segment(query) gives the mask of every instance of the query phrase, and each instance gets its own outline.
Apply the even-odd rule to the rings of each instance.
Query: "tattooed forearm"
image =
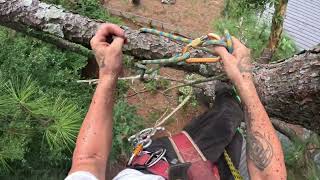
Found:
[[[269,165],[273,157],[273,148],[271,144],[268,140],[268,139],[263,132],[258,132],[255,128],[253,124],[254,119],[253,118],[253,113],[248,109],[248,105],[244,107],[245,115],[245,119],[247,126],[247,150],[246,148],[247,155],[253,162],[258,169],[262,171]],[[256,109],[256,107],[254,106],[250,106],[251,108]]]
[[[267,138],[260,133],[258,132],[248,132],[247,143],[247,153],[248,157],[252,160],[258,169],[262,171],[269,165],[272,159],[273,155],[273,150],[271,145],[270,142],[268,142]]]

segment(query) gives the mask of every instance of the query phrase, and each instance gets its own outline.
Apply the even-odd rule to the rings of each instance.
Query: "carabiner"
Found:
[[[145,166],[147,167],[151,167],[153,166],[162,159],[166,160],[164,156],[166,153],[166,149],[160,148],[160,149],[153,153],[151,155],[147,161],[146,160]]]

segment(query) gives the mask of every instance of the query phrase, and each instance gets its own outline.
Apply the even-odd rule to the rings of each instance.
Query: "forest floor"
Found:
[[[132,13],[149,18],[159,20],[165,23],[171,24],[187,31],[196,33],[205,34],[212,31],[212,24],[213,20],[218,18],[223,8],[224,0],[177,0],[175,4],[169,5],[161,3],[161,0],[141,0],[141,4],[139,6],[135,6],[128,0],[105,0],[105,5],[106,7]],[[158,92],[147,92],[139,93],[134,96],[131,95],[144,90],[144,84],[136,80],[130,86],[127,99],[129,103],[135,105],[138,111],[138,114],[147,119],[154,123],[157,117],[159,118],[167,109],[172,110],[178,105],[178,90],[173,90],[169,96],[164,95]],[[185,122],[202,112],[203,107],[198,106],[196,107],[188,107],[180,112],[175,115],[176,122],[169,123],[175,127],[169,129],[174,132],[178,131],[184,126]],[[177,79],[184,79],[187,74],[183,71],[179,71],[168,68],[162,68],[160,71],[160,75]],[[177,84],[176,82],[171,82],[170,86],[173,86]],[[128,26],[135,26],[132,24],[128,23]],[[146,125],[151,125],[149,121],[148,121]],[[126,75],[130,74],[127,70]],[[126,23],[128,20],[124,20]]]
[[[105,0],[105,7],[114,9],[153,19],[178,27],[191,36],[199,36],[211,32],[213,20],[218,18],[223,8],[224,0],[183,0],[177,0],[176,4],[170,5],[162,4],[160,0],[141,0],[141,4],[137,6],[132,5],[128,0]],[[165,112],[169,113],[179,105],[179,96],[178,88],[165,95],[160,91],[162,90],[145,91],[147,85],[136,80],[130,84],[130,88],[127,94],[127,98],[128,102],[137,108],[137,113],[145,119],[145,127],[152,127],[156,120],[160,118]],[[168,131],[173,134],[178,132],[194,117],[198,116],[206,110],[206,107],[199,104],[194,106],[189,103],[172,116],[169,121],[165,126]],[[182,80],[188,75],[183,71],[179,71],[168,68],[162,68],[159,75]],[[112,177],[118,173],[118,171],[124,168],[124,161],[112,165],[109,169]],[[133,26],[133,28],[140,28],[127,19],[123,19],[127,26]],[[135,74],[127,70],[124,76],[129,76]],[[177,82],[171,81],[168,87],[177,85]]]
[[[172,31],[177,31],[179,35],[195,38],[210,32],[215,32],[213,25],[214,21],[220,17],[224,6],[224,0],[176,0],[176,3],[172,5],[162,4],[160,0],[140,0],[140,6],[134,6],[130,0],[104,0],[104,5],[109,11],[112,15],[117,15],[111,13],[109,9],[124,13],[130,13],[133,17],[122,19],[126,26],[136,29],[143,27],[147,27],[159,29],[164,26],[173,27]],[[159,89],[148,90],[148,85],[137,80],[128,83],[130,87],[126,95],[128,103],[135,106],[138,114],[143,118],[145,127],[152,127],[155,123],[164,113],[168,114],[179,105],[179,98],[181,94],[177,88],[166,94],[162,93],[163,87]],[[172,134],[179,132],[191,119],[206,111],[206,107],[198,103],[195,107],[190,100],[186,105],[174,114],[165,125],[166,130]],[[175,79],[184,80],[188,74],[184,71],[180,71],[168,68],[161,68],[159,75]],[[125,168],[127,157],[123,157],[117,162],[112,164],[109,168],[108,174],[110,178],[114,177],[118,172]],[[302,127],[288,124],[301,138],[305,135]],[[124,76],[133,76],[138,73],[126,68]],[[160,22],[160,28],[150,25],[150,20]],[[175,81],[169,81],[168,87],[176,86],[179,83]],[[157,136],[167,135],[167,133],[158,133]]]
[[[124,12],[128,12],[136,15],[144,17],[163,22],[163,23],[171,25],[181,30],[192,37],[197,37],[207,33],[212,32],[212,26],[213,21],[219,17],[224,7],[224,0],[176,0],[176,3],[171,5],[161,3],[161,0],[141,0],[140,5],[136,6],[131,3],[130,0],[104,0],[105,4],[104,3],[105,7],[113,9]]]
[[[162,93],[163,88],[155,90],[148,90],[147,85],[143,83],[139,80],[135,80],[129,83],[130,87],[126,95],[126,98],[129,104],[135,106],[137,110],[137,114],[144,118],[144,127],[152,127],[159,118],[165,113],[167,115],[175,109],[179,104],[178,100],[180,95],[178,89],[174,89],[166,94]],[[190,99],[189,102],[172,116],[168,120],[164,125],[166,131],[157,133],[156,136],[157,137],[168,135],[167,131],[173,134],[180,132],[187,123],[193,118],[199,115],[207,110],[207,107],[200,104],[192,105]],[[161,68],[159,75],[166,77],[183,80],[187,74],[182,71],[178,71],[170,68]],[[112,178],[125,168],[126,160],[129,157],[123,157],[117,162],[112,164],[109,168],[109,177]],[[126,77],[130,76],[134,76],[135,72],[130,72],[129,70],[125,70],[124,75],[122,75]],[[171,87],[175,86],[179,84],[178,82],[170,81],[167,87]]]

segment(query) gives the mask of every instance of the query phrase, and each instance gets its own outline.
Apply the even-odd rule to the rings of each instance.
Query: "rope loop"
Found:
[[[141,71],[141,80],[147,72],[146,64],[154,64],[163,65],[173,63],[175,63],[179,65],[185,63],[214,63],[220,61],[220,57],[212,50],[207,47],[212,46],[222,46],[227,49],[229,53],[233,53],[233,48],[232,37],[226,29],[224,32],[224,36],[222,39],[218,34],[210,33],[201,37],[194,39],[190,39],[180,36],[174,35],[170,33],[159,31],[155,29],[145,28],[141,28],[140,31],[142,33],[148,33],[160,36],[166,37],[172,40],[182,42],[188,44],[183,48],[181,53],[170,58],[165,59],[145,60],[140,61],[136,63],[136,67],[138,67]],[[190,49],[199,49],[207,52],[213,56],[211,57],[198,58],[196,57],[191,57]]]

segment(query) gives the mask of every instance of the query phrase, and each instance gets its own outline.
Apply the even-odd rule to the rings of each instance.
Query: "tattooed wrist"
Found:
[[[100,69],[104,68],[106,66],[104,60],[104,58],[100,58],[102,57],[98,58],[97,57],[97,62]]]
[[[238,68],[240,72],[240,73],[244,74],[242,73],[250,73],[251,75],[252,71],[252,65],[250,61],[251,61],[251,58],[248,56],[244,56],[246,57],[242,57],[239,61],[237,65]]]

